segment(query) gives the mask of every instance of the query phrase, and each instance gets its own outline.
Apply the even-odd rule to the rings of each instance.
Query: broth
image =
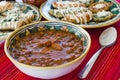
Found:
[[[42,30],[33,34],[28,35],[23,38],[20,38],[20,39],[16,41],[16,43],[12,49],[11,52],[11,56],[21,63],[22,63],[35,66],[46,67],[51,66],[55,66],[67,63],[79,57],[81,54],[84,48],[84,47],[83,43],[84,39],[78,37],[74,34],[66,31],[58,30]]]

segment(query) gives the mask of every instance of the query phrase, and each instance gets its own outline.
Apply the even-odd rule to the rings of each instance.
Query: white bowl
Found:
[[[82,28],[80,28],[75,25],[70,23],[64,22],[58,21],[60,22],[54,22],[56,21],[52,22],[47,21],[45,22],[39,22],[30,24],[20,28],[14,31],[7,39],[5,43],[5,52],[7,56],[11,61],[18,69],[24,73],[33,77],[47,79],[51,79],[60,77],[69,73],[79,66],[81,62],[82,62],[85,57],[86,56],[91,44],[91,40],[89,34]],[[34,29],[35,27],[39,27],[41,25],[45,26],[44,25],[54,26],[58,25],[56,26],[66,26],[70,28],[76,33],[74,34],[80,34],[82,35],[80,36],[85,38],[85,48],[81,56],[72,61],[65,64],[60,65],[56,66],[48,67],[40,67],[28,65],[21,63],[17,61],[9,54],[9,50],[12,43],[14,43],[14,39],[16,35],[17,36],[29,29]]]

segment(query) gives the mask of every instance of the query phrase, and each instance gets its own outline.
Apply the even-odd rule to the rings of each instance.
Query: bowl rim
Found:
[[[17,29],[9,35],[10,36],[6,39],[4,49],[5,53],[10,60],[15,64],[13,65],[18,65],[23,66],[28,68],[37,69],[51,69],[62,68],[70,65],[79,61],[80,60],[84,59],[82,58],[86,56],[90,48],[91,44],[91,39],[89,33],[84,29],[79,27],[74,24],[66,22],[60,21],[37,21],[39,22],[30,23],[32,24],[25,25]],[[74,27],[78,28],[82,29],[80,30],[84,32],[88,39],[88,43],[89,42],[87,47],[86,48],[85,52],[80,56],[77,58],[65,64],[54,66],[45,67],[35,66],[29,65],[22,63],[19,62],[13,58],[12,57],[9,53],[7,47],[12,36],[18,32],[19,31],[23,29],[28,26],[39,23],[43,23],[42,22],[48,23],[49,22],[58,22],[62,23],[69,24],[72,26],[76,26]]]
[[[110,22],[106,22],[105,23],[103,22],[103,23],[95,24],[95,25],[82,25],[80,24],[80,25],[77,25],[76,23],[75,25],[79,26],[79,27],[85,28],[85,29],[92,29],[92,28],[102,28],[102,27],[105,27],[111,25],[117,22],[120,20],[119,16],[120,17],[120,13],[117,15],[117,17],[113,18],[113,20],[110,21],[108,20]],[[40,6],[40,12],[41,14],[46,20],[48,20],[48,21],[55,21],[56,19],[55,20],[52,20],[51,18],[49,18],[43,13],[42,9],[43,9],[43,6],[46,4],[47,1],[44,2],[44,3],[41,4],[41,6]],[[118,8],[120,8],[120,3],[117,1],[114,0],[114,1],[110,1],[116,4]],[[120,12],[120,9],[119,9]],[[61,21],[61,20],[58,20]],[[116,19],[115,19],[116,18]],[[74,23],[73,24],[74,24]]]

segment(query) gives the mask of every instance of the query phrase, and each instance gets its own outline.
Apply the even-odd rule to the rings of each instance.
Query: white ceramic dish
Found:
[[[52,22],[46,21],[48,22],[39,22],[30,24],[20,28],[14,31],[7,39],[5,43],[5,48],[4,46],[5,52],[7,56],[16,67],[24,73],[33,77],[41,78],[46,79],[51,79],[60,77],[69,73],[79,66],[81,63],[83,59],[84,59],[88,52],[91,44],[91,40],[89,35],[84,29],[80,28],[73,24],[65,22],[59,22],[61,21],[57,22]],[[65,64],[60,65],[56,66],[46,67],[42,67],[32,66],[21,63],[20,63],[13,58],[9,53],[10,53],[10,49],[12,49],[12,44],[15,44],[15,37],[18,36],[22,36],[22,39],[24,35],[25,37],[24,32],[25,34],[26,30],[29,30],[35,32],[33,31],[37,29],[41,26],[45,26],[45,25],[49,26],[44,28],[48,29],[48,28],[50,29],[54,27],[54,29],[59,30],[63,28],[63,26],[66,26],[70,32],[72,32],[80,37],[84,38],[85,39],[84,42],[84,47],[85,47],[81,55],[82,56],[80,56],[74,60]]]

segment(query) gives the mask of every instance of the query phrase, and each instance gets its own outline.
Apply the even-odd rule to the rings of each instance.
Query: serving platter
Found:
[[[117,1],[111,0],[94,0],[94,3],[97,2],[101,1],[113,3],[112,4],[110,7],[109,11],[114,15],[116,15],[114,17],[106,21],[96,22],[92,20],[86,24],[75,24],[77,25],[84,28],[99,28],[107,26],[113,24],[118,21],[120,20],[120,7],[119,3],[115,2]],[[40,10],[40,11],[42,15],[45,19],[54,21],[59,20],[60,20],[60,19],[53,16],[49,14],[49,11],[52,9],[54,9],[52,3],[60,0],[51,0],[48,2],[46,2],[41,5]],[[62,0],[65,1],[67,0]]]
[[[22,3],[22,2],[13,2],[13,1],[6,1],[13,4],[14,5],[13,8],[16,8],[17,5],[17,8],[19,8],[20,10],[24,8],[24,10],[23,10],[23,14],[25,14],[23,16],[26,15],[27,16],[27,14],[29,14],[29,12],[32,12],[30,14],[31,14],[36,16],[34,16],[34,19],[31,20],[29,19],[27,20],[26,24],[25,21],[22,23],[22,25],[20,26],[19,27],[23,26],[24,25],[31,23],[32,22],[38,21],[41,20],[41,18],[42,17],[39,11],[39,9],[37,7],[34,6],[26,3]],[[8,29],[4,29],[4,26],[2,30],[2,26],[1,26],[1,28],[0,28],[0,40],[5,40],[9,34],[11,34],[14,30],[17,29],[18,27],[14,28],[11,29],[8,27]],[[4,22],[4,23],[7,23],[8,22],[9,23],[10,21]],[[3,23],[0,23],[0,25],[2,25]],[[1,13],[3,13],[2,11]],[[23,20],[25,20],[25,18]],[[7,25],[10,26],[10,25]],[[6,12],[7,12],[7,11]],[[20,15],[21,15],[21,14]],[[9,15],[10,16],[10,15]],[[12,21],[11,21],[12,22]]]

